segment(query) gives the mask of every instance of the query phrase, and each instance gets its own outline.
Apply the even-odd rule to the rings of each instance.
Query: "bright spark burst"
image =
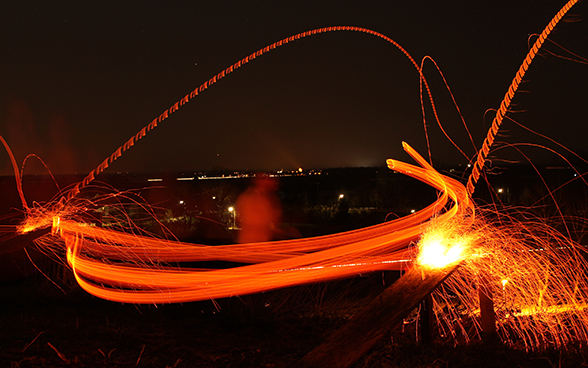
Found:
[[[433,220],[433,225],[424,233],[418,244],[419,252],[417,259],[417,263],[425,268],[434,269],[438,269],[447,267],[463,260],[467,257],[474,237],[470,234],[461,234],[459,236],[456,232],[456,226],[451,226],[451,224],[444,224],[444,226],[435,226]]]

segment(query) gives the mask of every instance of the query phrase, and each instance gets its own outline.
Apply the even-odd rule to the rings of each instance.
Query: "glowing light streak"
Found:
[[[124,154],[129,149],[134,146],[135,142],[141,139],[181,107],[229,74],[249,62],[278,47],[303,38],[327,32],[342,31],[348,31],[359,32],[372,35],[380,38],[390,43],[406,56],[419,74],[421,90],[421,106],[422,104],[422,87],[424,86],[427,92],[433,113],[437,123],[444,133],[447,138],[451,140],[443,128],[438,117],[436,107],[427,81],[422,72],[422,68],[404,48],[391,38],[380,33],[372,30],[360,27],[344,26],[335,26],[316,29],[300,33],[296,35],[283,39],[255,52],[235,63],[207,81],[186,95],[154,119],[108,157],[95,169],[90,172],[82,181],[78,183],[64,195],[63,201],[67,202],[80,193],[80,191],[95,179],[95,176],[107,169],[110,165]],[[425,121],[424,106],[422,106],[424,128],[427,142],[428,144],[428,138]],[[299,168],[297,172],[302,173],[304,168]]]
[[[468,178],[467,189],[470,195],[474,193],[476,183],[482,171],[488,154],[509,107],[512,99],[516,93],[521,82],[530,65],[545,41],[558,23],[571,8],[576,4],[578,0],[571,0],[566,3],[547,25],[537,39],[532,47],[527,54],[522,64],[518,70],[502,101],[494,119],[493,120],[489,131],[477,156],[472,172]]]
[[[520,311],[513,313],[513,317],[533,316],[537,315],[541,316],[542,315],[559,314],[572,312],[575,313],[588,309],[588,303],[584,303],[579,305],[575,304],[559,305],[555,305],[543,308],[530,307],[521,309]]]
[[[363,229],[320,237],[265,243],[239,244],[220,246],[209,246],[179,243],[86,226],[70,221],[60,220],[53,231],[60,234],[65,241],[67,249],[67,259],[79,284],[91,294],[114,301],[133,303],[167,303],[219,298],[252,293],[301,284],[348,277],[356,274],[407,267],[407,246],[418,239],[422,228],[434,216],[436,224],[442,224],[473,212],[470,201],[462,184],[438,173],[419,155],[405,143],[404,148],[418,163],[425,163],[425,168],[391,160],[389,164],[395,170],[414,177],[442,191],[437,201],[407,218],[403,218]],[[199,262],[217,260],[244,263],[248,265],[226,269],[194,269],[164,265],[176,262]]]

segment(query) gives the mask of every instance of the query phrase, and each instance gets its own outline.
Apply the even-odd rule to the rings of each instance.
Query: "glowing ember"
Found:
[[[508,280],[507,279],[503,279],[501,282],[503,290],[505,290],[506,285],[508,282]]]

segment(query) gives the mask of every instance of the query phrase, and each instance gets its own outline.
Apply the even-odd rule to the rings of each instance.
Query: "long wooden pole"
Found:
[[[366,306],[352,317],[349,322],[330,335],[325,342],[315,348],[300,361],[300,367],[321,367],[344,368],[348,367],[354,363],[377,343],[390,330],[400,324],[405,316],[413,309],[457,268],[458,264],[454,264],[443,269],[435,270],[429,270],[417,265],[413,266],[409,271]]]
[[[32,241],[41,236],[49,234],[52,228],[48,227],[46,228],[38,229],[25,234],[21,234],[17,233],[15,228],[14,233],[0,241],[0,255],[12,252],[20,248],[24,248],[26,246]]]
[[[490,280],[488,277],[481,277],[478,289],[479,293],[480,310],[482,330],[482,339],[486,342],[493,342],[498,338],[496,328],[496,321],[494,308],[493,297]]]
[[[426,296],[421,304],[420,323],[418,327],[420,332],[419,338],[418,340],[420,344],[430,344],[433,340],[433,323],[434,319],[433,306],[433,302],[432,295],[430,294]]]

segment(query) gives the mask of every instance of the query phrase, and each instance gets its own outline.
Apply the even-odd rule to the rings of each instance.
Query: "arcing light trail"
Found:
[[[527,54],[522,64],[517,72],[502,101],[494,119],[493,119],[491,127],[483,143],[482,147],[479,151],[471,174],[468,180],[467,187],[468,193],[473,194],[477,180],[478,180],[490,149],[498,132],[512,100],[517,91],[519,86],[522,81],[525,74],[543,44],[555,27],[573,5],[577,4],[577,0],[571,0],[566,3],[547,25]]]
[[[466,187],[458,181],[440,174],[406,143],[403,148],[418,162],[418,166],[388,159],[389,168],[420,180],[439,191],[438,199],[428,207],[406,217],[363,229],[321,237],[276,242],[215,246],[188,244],[142,235],[132,224],[129,231],[117,231],[89,226],[79,219],[89,201],[80,199],[93,179],[172,113],[231,72],[274,48],[311,35],[332,31],[357,31],[375,35],[390,42],[405,54],[417,70],[421,81],[426,90],[438,123],[431,93],[421,68],[401,46],[383,34],[357,27],[330,27],[302,33],[275,43],[250,55],[220,73],[188,94],[133,136],[59,200],[44,207],[28,208],[22,196],[27,217],[20,230],[24,232],[37,228],[51,226],[53,236],[39,239],[38,246],[47,251],[61,246],[78,283],[89,293],[108,300],[130,303],[171,303],[221,298],[346,277],[367,272],[404,269],[414,264],[424,267],[436,268],[458,264],[462,265],[435,296],[435,309],[439,323],[445,334],[470,339],[462,319],[471,317],[477,332],[476,314],[479,309],[477,285],[485,279],[493,293],[499,313],[499,334],[504,341],[522,341],[531,348],[549,345],[564,346],[570,341],[588,341],[588,318],[583,311],[588,300],[587,265],[574,243],[545,227],[519,223],[505,226],[505,218],[495,219],[492,226],[470,200],[473,189],[502,118],[529,64],[551,30],[576,1],[571,0],[554,18],[539,38],[514,79],[476,162],[475,170]],[[237,262],[246,265],[225,269],[208,269],[177,266],[209,260]],[[418,241],[421,252],[415,263],[407,246]],[[457,296],[464,308],[458,311],[452,296]]]
[[[440,224],[472,214],[473,207],[463,185],[456,180],[440,175],[429,166],[421,167],[391,160],[387,163],[393,169],[411,176],[432,186],[442,193],[436,202],[411,216],[360,230],[321,237],[274,242],[217,246],[206,246],[180,243],[121,233],[83,225],[67,220],[55,219],[52,231],[65,239],[68,261],[79,284],[89,293],[109,300],[132,303],[170,303],[219,298],[258,292],[301,284],[347,277],[361,273],[406,268],[407,244],[418,239],[423,224],[436,215],[435,221]],[[211,270],[187,269],[161,265],[178,262],[190,262],[219,260],[251,264],[235,268]],[[426,161],[406,144],[405,148],[418,162],[426,165]],[[449,209],[443,213],[437,214],[448,205]]]
[[[440,175],[407,145],[405,147],[423,168],[390,161],[396,171],[402,171],[428,183],[443,193],[435,203],[405,219],[401,219],[376,227],[328,237],[268,244],[249,244],[245,246],[207,247],[173,245],[174,243],[133,236],[126,237],[118,233],[101,231],[87,226],[76,226],[67,218],[75,218],[76,208],[74,198],[103,171],[149,132],[190,100],[236,69],[275,48],[307,36],[334,31],[355,31],[374,35],[391,43],[405,54],[416,70],[427,92],[436,117],[435,107],[430,90],[418,64],[401,46],[388,37],[368,29],[356,27],[328,27],[306,32],[281,40],[252,54],[229,67],[188,94],[138,132],[61,198],[59,202],[43,208],[33,208],[20,230],[25,231],[53,224],[55,234],[59,233],[66,240],[67,257],[77,279],[89,292],[108,299],[138,303],[159,303],[206,299],[255,292],[291,285],[343,277],[364,272],[405,267],[403,260],[407,244],[418,239],[421,226],[436,214],[438,223],[456,216],[461,209],[472,206],[462,186],[456,181]],[[194,287],[200,292],[178,282],[186,273],[174,268],[150,267],[161,262],[184,262],[210,259],[214,256],[220,259],[246,263],[263,262],[230,270],[198,272],[201,279],[205,279],[202,274],[217,279],[221,276],[228,281],[234,271],[236,278],[231,287],[223,288],[209,281]],[[245,272],[252,272],[253,278],[265,273],[266,282],[243,281]],[[137,266],[122,265],[116,255],[125,257],[132,253]],[[146,274],[148,269],[152,272],[146,279],[167,280],[151,284],[138,275],[138,269]],[[443,212],[450,199],[453,206],[450,210]],[[161,287],[178,292],[160,293]],[[273,251],[281,246],[289,252]],[[175,275],[170,279],[165,278],[166,272]],[[119,280],[132,280],[140,278],[125,284]],[[105,259],[112,261],[104,264],[98,264]],[[136,254],[143,254],[143,258],[136,259]],[[134,244],[133,249],[129,252],[129,244]],[[111,283],[109,287],[97,286]],[[108,251],[108,257],[100,251]]]

